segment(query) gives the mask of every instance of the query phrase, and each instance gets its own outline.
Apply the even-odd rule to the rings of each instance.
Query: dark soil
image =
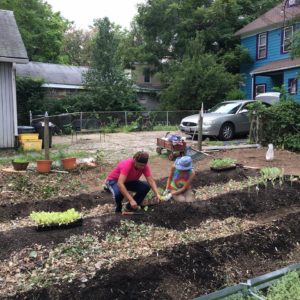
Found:
[[[300,213],[291,214],[269,226],[257,227],[253,230],[223,238],[186,245],[179,245],[148,257],[137,260],[123,261],[110,270],[101,270],[96,275],[84,288],[79,288],[80,282],[67,286],[61,285],[31,292],[6,299],[140,299],[191,299],[195,297],[221,288],[230,283],[245,281],[249,278],[283,267],[288,263],[296,262],[300,257],[297,245],[300,241]]]
[[[97,272],[96,276],[83,287],[81,282],[76,282],[70,285],[63,284],[2,299],[189,299],[221,288],[277,269],[300,260],[299,246],[300,240],[300,182],[292,183],[285,182],[283,186],[269,184],[267,188],[261,186],[258,192],[255,187],[241,191],[232,192],[204,201],[198,201],[191,203],[165,203],[152,207],[146,214],[135,216],[109,215],[84,219],[83,226],[64,230],[38,232],[32,227],[26,227],[0,232],[0,256],[2,260],[9,257],[14,252],[37,243],[51,247],[76,234],[92,233],[102,239],[108,231],[119,225],[121,220],[132,219],[138,222],[148,223],[177,230],[184,230],[189,227],[199,226],[208,219],[224,219],[230,217],[238,217],[246,219],[271,217],[268,224],[258,226],[251,230],[227,237],[184,245],[178,245],[147,257],[136,260],[122,261],[109,270],[104,269]],[[22,216],[28,216],[32,210],[64,210],[73,207],[79,210],[83,207],[90,208],[100,204],[112,203],[111,195],[103,192],[77,196],[14,204],[0,205],[0,215],[3,221]],[[194,188],[219,183],[227,183],[230,179],[239,181],[257,175],[256,171],[238,168],[227,172],[216,173],[208,170],[197,174],[194,184]],[[282,214],[277,213],[282,208],[286,211]]]
[[[100,238],[104,237],[106,232],[111,230],[120,224],[120,220],[131,219],[138,223],[146,223],[177,230],[184,230],[189,227],[195,227],[211,218],[222,219],[230,217],[250,218],[259,213],[265,213],[274,211],[281,207],[289,208],[291,212],[300,207],[299,201],[300,197],[300,183],[295,183],[291,186],[288,182],[281,187],[274,187],[271,185],[266,189],[262,187],[258,194],[254,186],[250,190],[238,191],[229,193],[211,199],[206,201],[198,201],[191,203],[164,203],[152,207],[145,215],[125,216],[112,214],[93,218],[85,218],[82,226],[69,229],[43,232],[36,232],[33,227],[24,227],[8,231],[0,232],[0,238],[1,244],[0,253],[0,257],[7,258],[11,253],[36,243],[47,245],[55,245],[64,241],[64,239],[74,235],[86,233],[100,234]],[[97,198],[99,202],[106,203],[112,198],[109,193],[101,193],[102,198]],[[59,203],[65,203],[61,199]],[[16,236],[18,236],[18,240],[16,242]]]
[[[213,184],[217,184],[226,183],[230,181],[231,180],[237,181],[241,181],[246,179],[250,177],[258,176],[259,172],[258,170],[252,169],[245,169],[241,167],[238,167],[238,168],[224,172],[224,171],[219,172],[215,172],[210,170],[205,170],[198,172],[196,172],[196,176],[193,180],[193,186],[196,187],[209,186]],[[165,188],[166,184],[167,178],[166,178],[159,180],[159,185],[163,188]]]
[[[100,191],[87,194],[81,194],[77,196],[72,196],[48,199],[46,200],[28,200],[16,203],[9,200],[0,202],[0,222],[21,217],[26,217],[33,211],[63,211],[70,208],[74,208],[80,211],[84,208],[89,209],[98,205],[102,205],[108,203],[113,203],[112,197],[107,193],[106,193]],[[246,179],[246,178],[255,176],[259,173],[255,170],[239,168],[226,172],[213,172],[209,170],[197,173],[193,183],[193,187],[198,187],[221,183],[225,183],[231,180],[241,181]],[[166,182],[166,177],[158,182],[159,187],[165,188]]]
[[[20,203],[8,202],[4,204],[0,204],[0,221],[9,220],[22,217],[27,217],[33,211],[63,211],[68,209],[73,208],[80,211],[84,208],[89,209],[94,207],[100,204],[112,203],[112,198],[107,193],[101,192],[95,192],[88,194],[81,194],[77,196],[72,196],[33,201],[29,199]]]

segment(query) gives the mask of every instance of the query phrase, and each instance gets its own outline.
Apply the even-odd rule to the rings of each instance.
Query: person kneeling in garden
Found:
[[[106,184],[112,194],[116,204],[115,212],[118,213],[122,211],[122,201],[124,197],[129,201],[126,206],[126,211],[135,211],[142,203],[150,189],[151,188],[158,199],[160,199],[160,197],[157,186],[153,178],[148,164],[149,154],[143,151],[138,151],[133,157],[126,160],[120,161],[117,165],[109,174],[106,179]],[[142,175],[144,175],[147,181],[148,182],[141,181],[139,180]],[[135,192],[134,197],[129,191]]]
[[[192,166],[192,160],[190,156],[185,156],[177,158],[175,162],[171,168],[170,173],[168,177],[165,194],[168,201],[172,197],[175,201],[184,202],[190,202],[194,201],[194,197],[193,193],[191,189],[191,182],[195,176],[195,172]]]

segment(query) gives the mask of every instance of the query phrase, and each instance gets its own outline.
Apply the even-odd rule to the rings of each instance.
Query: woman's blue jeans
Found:
[[[137,180],[139,181],[135,181],[125,182],[125,186],[129,192],[130,191],[135,192],[134,199],[137,203],[139,205],[142,203],[150,189],[149,183],[142,181]],[[107,180],[106,183],[107,187],[108,187],[112,194],[114,199],[115,199],[116,207],[115,211],[117,212],[121,212],[122,210],[122,201],[124,197],[120,190],[118,186],[117,181],[111,180]],[[128,208],[131,208],[130,203],[128,203]]]

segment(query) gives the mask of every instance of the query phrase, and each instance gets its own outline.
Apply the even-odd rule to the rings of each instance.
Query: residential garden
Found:
[[[36,154],[28,154],[32,161],[25,172],[6,172],[2,170],[11,168],[11,159],[16,153],[7,151],[1,153],[0,192],[1,239],[0,299],[90,299],[96,298],[115,299],[190,299],[281,268],[299,261],[299,204],[300,190],[299,155],[285,150],[275,149],[274,161],[267,162],[265,158],[266,148],[242,149],[209,152],[194,162],[196,177],[193,183],[195,201],[191,203],[161,202],[152,206],[150,199],[139,215],[116,215],[113,211],[112,196],[101,188],[105,177],[117,160],[133,153],[132,140],[144,140],[150,154],[150,164],[161,191],[165,188],[167,174],[172,163],[165,154],[159,155],[155,152],[156,137],[166,133],[159,132],[108,133],[105,141],[100,142],[98,135],[87,134],[74,143],[67,144],[69,137],[54,136],[52,148],[50,154],[55,162],[49,174],[37,173],[34,158]],[[58,161],[68,153],[77,156],[76,168],[65,171]],[[188,140],[191,145],[196,142]]]
[[[0,10],[12,12],[20,31],[30,63],[52,65],[54,70],[85,66],[76,84],[57,81],[62,73],[53,74],[53,82],[44,76],[30,77],[16,74],[12,81],[14,104],[5,94],[1,108],[11,114],[11,118],[2,117],[7,128],[1,128],[0,135],[5,147],[12,147],[16,138],[15,149],[0,149],[0,300],[35,299],[47,300],[82,299],[192,299],[238,285],[246,288],[223,298],[229,300],[250,300],[255,299],[298,300],[300,292],[299,266],[300,256],[300,113],[298,82],[298,65],[293,63],[299,59],[299,31],[292,39],[294,17],[288,12],[299,5],[299,1],[284,1],[282,10],[277,8],[277,22],[263,16],[282,0],[229,1],[225,0],[206,1],[150,0],[140,4],[130,30],[124,30],[106,17],[96,19],[88,31],[79,29],[43,0],[13,1],[0,0]],[[151,171],[161,194],[165,192],[168,175],[176,157],[185,154],[192,157],[195,176],[192,183],[193,201],[181,203],[167,197],[157,200],[151,191],[137,210],[115,213],[113,196],[104,188],[105,179],[117,162],[130,157],[140,150],[148,151]],[[202,137],[205,112],[223,100],[246,99],[251,90],[251,98],[274,88],[280,91],[280,100],[267,107],[257,101],[238,112],[250,126],[249,134],[230,141],[222,141],[215,137]],[[180,147],[168,149],[165,139],[168,135],[183,136],[179,129],[182,118],[199,113],[198,123],[187,122],[189,136],[179,137]],[[250,290],[251,279],[293,265],[284,277],[277,275],[271,287],[269,278],[264,279],[262,289]],[[273,63],[286,59],[288,63],[284,70],[277,64],[270,69],[263,59],[272,57],[275,47],[271,37],[275,38],[281,53]],[[241,35],[236,33],[256,20],[266,20],[267,27],[255,28]],[[249,49],[243,45],[249,36],[254,43]],[[231,132],[246,134],[248,129],[240,132],[230,123]],[[10,146],[6,142],[6,134],[11,129]],[[247,68],[248,81],[241,66]],[[159,79],[159,85],[154,84],[154,75]],[[28,127],[32,132],[22,134]],[[276,32],[268,33],[275,25]]]

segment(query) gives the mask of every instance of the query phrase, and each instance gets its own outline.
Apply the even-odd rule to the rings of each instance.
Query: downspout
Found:
[[[17,64],[13,63],[12,68],[12,88],[13,104],[14,126],[14,131],[15,137],[18,136],[18,131],[17,114],[17,108],[16,91],[16,65]]]

